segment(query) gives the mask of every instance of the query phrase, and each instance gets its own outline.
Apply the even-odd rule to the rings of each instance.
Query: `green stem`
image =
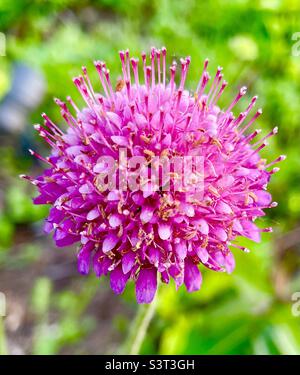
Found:
[[[0,355],[5,355],[7,354],[6,341],[5,334],[4,319],[1,315],[0,317]]]
[[[146,306],[145,312],[143,318],[135,336],[135,338],[132,344],[129,354],[134,355],[139,354],[141,347],[147,332],[148,328],[153,317],[156,309],[157,302],[157,298],[155,298],[152,302],[152,303]]]
[[[123,347],[122,354],[130,354],[134,355],[139,354],[140,350],[145,338],[148,329],[152,319],[154,316],[157,305],[158,297],[158,289],[156,295],[154,299],[150,304],[144,305],[139,305],[137,314],[131,326],[129,331],[129,335]]]

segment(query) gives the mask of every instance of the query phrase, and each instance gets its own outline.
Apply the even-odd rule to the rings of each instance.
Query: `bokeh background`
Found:
[[[82,65],[88,66],[93,80],[97,79],[93,72],[93,60],[100,59],[107,62],[115,83],[120,73],[118,50],[129,48],[134,55],[154,45],[158,47],[165,45],[169,52],[169,61],[188,55],[193,58],[187,84],[192,89],[197,83],[204,58],[209,57],[211,73],[219,65],[223,66],[225,75],[230,84],[221,105],[229,104],[238,87],[245,84],[249,89],[247,100],[257,93],[264,112],[256,125],[266,133],[278,124],[280,131],[263,155],[271,160],[281,154],[289,156],[270,184],[270,190],[279,205],[260,221],[263,226],[273,226],[274,234],[264,234],[261,244],[240,241],[252,250],[249,254],[235,252],[237,269],[230,275],[204,270],[204,282],[200,292],[189,294],[183,288],[177,293],[173,284],[161,288],[155,314],[140,351],[146,354],[300,354],[300,317],[292,313],[292,294],[300,290],[300,159],[299,151],[300,123],[300,59],[293,35],[300,30],[300,3],[296,0],[242,0],[232,1],[210,0],[203,1],[193,0],[94,0],[0,0],[0,31],[6,37],[6,54],[0,58],[0,292],[5,293],[7,301],[7,313],[0,325],[0,352],[12,354],[95,354],[128,352],[131,340],[139,329],[134,317],[140,313],[135,301],[133,284],[129,284],[123,296],[115,296],[110,290],[107,279],[98,280],[95,276],[83,277],[77,274],[75,248],[56,249],[40,228],[48,207],[33,206],[31,200],[35,193],[31,186],[18,178],[19,173],[37,174],[42,166],[33,161],[26,150],[31,147],[46,155],[48,149],[32,130],[32,125],[41,121],[40,114],[44,111],[58,123],[62,122],[52,97],[64,98],[70,94],[78,99],[71,78],[79,73]],[[248,103],[246,99],[241,102],[240,110]]]

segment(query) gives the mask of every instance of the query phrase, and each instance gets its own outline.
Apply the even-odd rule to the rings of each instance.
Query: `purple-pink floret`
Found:
[[[40,135],[48,142],[52,149],[51,155],[45,159],[34,151],[30,152],[50,166],[37,179],[22,175],[36,186],[41,194],[33,200],[35,204],[51,204],[50,212],[45,224],[45,232],[54,232],[54,239],[58,247],[79,243],[78,268],[80,273],[87,275],[92,267],[97,277],[109,274],[111,289],[118,294],[122,294],[129,279],[135,280],[137,303],[150,303],[155,296],[158,276],[167,285],[172,277],[178,289],[184,283],[189,293],[201,288],[202,279],[199,263],[214,271],[232,272],[236,264],[230,248],[247,249],[234,243],[237,236],[244,236],[256,242],[260,242],[260,233],[272,230],[258,228],[254,223],[255,219],[264,215],[264,209],[277,206],[266,189],[270,178],[279,168],[273,168],[274,164],[284,159],[282,155],[269,164],[258,155],[267,144],[266,139],[277,133],[277,127],[258,142],[254,140],[261,130],[247,131],[261,114],[262,110],[252,111],[258,97],[253,97],[245,111],[234,117],[232,109],[247,92],[243,86],[227,109],[222,110],[216,105],[227,84],[223,79],[222,68],[218,68],[215,76],[211,81],[207,70],[208,60],[204,61],[204,67],[198,86],[193,94],[184,88],[190,61],[189,57],[171,65],[169,79],[166,73],[166,48],[159,50],[152,48],[148,59],[143,52],[140,67],[138,58],[130,58],[128,50],[120,52],[122,75],[114,89],[105,63],[98,60],[95,64],[103,90],[101,94],[94,91],[85,67],[81,76],[75,78],[74,82],[86,104],[85,108],[79,109],[69,96],[66,102],[55,99],[61,110],[61,114],[68,127],[64,133],[47,115],[43,114],[44,124],[35,126]],[[97,182],[97,176],[102,170],[97,161],[101,155],[109,155],[117,159],[120,146],[127,149],[128,157],[136,155],[146,155],[148,159],[162,155],[201,155],[204,160],[204,192],[201,200],[196,199],[187,191],[103,191]]]

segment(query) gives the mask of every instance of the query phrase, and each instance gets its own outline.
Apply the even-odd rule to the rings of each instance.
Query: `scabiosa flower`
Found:
[[[44,113],[44,125],[35,126],[40,135],[48,142],[52,149],[51,155],[45,158],[33,151],[31,153],[50,166],[37,178],[22,175],[36,186],[41,194],[33,200],[35,204],[51,204],[50,212],[45,224],[46,233],[54,232],[54,239],[58,247],[79,243],[78,268],[80,273],[87,274],[91,266],[98,277],[109,274],[111,287],[116,294],[122,293],[129,278],[135,280],[137,303],[150,303],[155,296],[158,276],[166,284],[173,277],[177,288],[184,284],[189,292],[199,290],[202,280],[199,263],[212,270],[232,272],[235,264],[230,247],[247,250],[233,242],[237,236],[243,236],[259,243],[261,232],[271,231],[270,227],[261,229],[254,224],[256,218],[264,215],[264,209],[277,206],[266,189],[271,176],[279,168],[273,168],[274,164],[284,159],[282,155],[269,164],[258,155],[267,144],[266,139],[277,133],[277,127],[259,141],[254,140],[261,130],[247,131],[262,113],[260,109],[250,115],[258,97],[254,97],[244,111],[235,117],[232,109],[246,93],[246,88],[242,87],[230,105],[223,111],[216,105],[227,84],[223,79],[222,68],[218,68],[215,77],[211,80],[207,70],[208,60],[204,61],[204,68],[198,85],[193,94],[184,88],[191,58],[180,59],[179,68],[175,62],[170,66],[170,79],[166,73],[166,48],[159,50],[152,47],[148,66],[146,54],[142,54],[140,69],[138,59],[130,58],[128,50],[120,53],[122,76],[114,89],[105,62],[98,61],[94,62],[104,92],[96,93],[90,81],[86,68],[82,67],[83,75],[75,78],[74,82],[86,104],[85,108],[79,109],[70,97],[66,98],[69,104],[55,99],[61,110],[61,114],[67,125],[65,133]],[[165,191],[161,186],[154,190],[139,190],[103,189],[97,178],[105,171],[106,166],[98,161],[101,156],[108,155],[117,160],[119,148],[125,148],[129,156],[145,156],[149,164],[155,156],[165,155],[174,156],[200,155],[203,159],[203,194],[199,200],[187,189]]]

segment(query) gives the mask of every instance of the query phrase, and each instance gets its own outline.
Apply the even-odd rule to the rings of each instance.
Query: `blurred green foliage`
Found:
[[[65,98],[68,94],[80,99],[70,79],[80,73],[81,64],[87,65],[93,81],[97,82],[97,76],[93,68],[93,59],[106,60],[115,81],[118,77],[120,68],[117,52],[121,49],[130,48],[132,54],[137,54],[153,45],[168,47],[170,61],[186,55],[193,57],[188,82],[192,89],[197,83],[204,58],[209,57],[212,71],[220,64],[224,67],[225,78],[231,83],[220,104],[227,105],[239,86],[246,85],[249,89],[248,99],[257,94],[264,113],[256,125],[266,133],[278,124],[280,132],[265,151],[265,157],[273,161],[279,154],[287,154],[288,158],[281,166],[281,171],[273,179],[270,188],[275,200],[281,203],[260,224],[274,227],[275,235],[265,234],[261,244],[244,243],[252,250],[250,254],[241,254],[236,251],[236,270],[232,275],[218,274],[204,270],[204,282],[201,292],[189,295],[183,289],[177,292],[173,284],[161,288],[157,313],[142,348],[142,353],[183,354],[300,354],[300,318],[292,316],[290,296],[293,290],[299,290],[299,253],[287,267],[282,259],[278,260],[278,248],[275,239],[287,234],[300,224],[300,167],[299,146],[300,124],[300,56],[292,56],[292,34],[300,30],[300,2],[295,0],[248,0],[228,1],[132,0],[54,0],[50,1],[0,0],[0,29],[7,37],[7,57],[0,57],[0,94],[4,95],[10,86],[10,74],[12,62],[21,60],[43,71],[47,80],[48,89],[46,98],[39,109],[31,115],[30,122],[40,122],[40,113],[45,110],[50,117],[60,123],[59,111],[53,102],[53,97]],[[93,318],[84,312],[100,286],[94,277],[81,280],[82,289],[79,294],[70,290],[52,291],[51,280],[37,278],[33,284],[31,308],[35,316],[36,325],[32,352],[38,354],[52,354],[60,352],[65,346],[79,345],[84,348],[86,338],[90,332],[98,329]],[[1,174],[5,174],[4,202],[0,215],[0,254],[6,252],[5,257],[0,255],[0,267],[17,267],[19,263],[36,260],[36,250],[29,249],[29,257],[13,262],[9,250],[18,234],[18,226],[40,220],[48,209],[32,206],[30,198],[32,191],[15,177],[29,161],[14,160],[13,151],[3,147]],[[131,284],[122,298],[135,311],[133,287]],[[125,335],[129,325],[126,316],[117,316],[115,324]],[[283,297],[276,282],[281,267],[289,269],[287,280],[278,282],[285,292]],[[50,324],[48,314],[52,308],[58,313],[57,322]],[[299,250],[300,238],[292,247],[292,251]],[[247,105],[245,100],[240,105],[240,110]],[[107,349],[99,348],[99,354]]]

